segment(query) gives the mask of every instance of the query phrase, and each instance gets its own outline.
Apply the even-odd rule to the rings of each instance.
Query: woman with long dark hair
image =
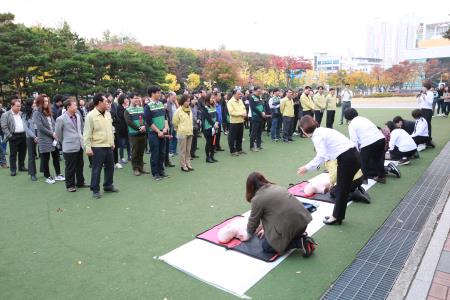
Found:
[[[29,98],[25,103],[24,111],[26,128],[25,127],[26,137],[27,148],[28,160],[28,173],[30,176],[32,181],[37,181],[36,174],[36,155],[37,157],[36,145],[38,144],[37,129],[33,121],[32,117],[35,107],[35,101],[33,98]]]
[[[204,100],[204,105],[201,109],[202,113],[202,130],[206,141],[205,145],[206,163],[213,163],[218,161],[214,157],[214,137],[219,127],[219,124],[217,120],[217,114],[215,106],[214,100],[211,93],[208,93]]]
[[[319,127],[319,125],[311,116],[307,115],[301,118],[300,123],[300,127],[304,134],[312,139],[316,152],[316,156],[307,164],[299,168],[297,174],[303,175],[310,171],[315,170],[323,163],[328,160],[332,160],[337,159],[337,177],[335,197],[336,201],[332,216],[326,217],[323,222],[327,225],[332,225],[336,224],[341,225],[342,221],[345,217],[348,196],[352,188],[353,178],[361,166],[360,157],[355,147],[354,143],[341,133],[333,129]]]
[[[64,181],[65,179],[60,170],[60,161],[59,152],[57,148],[58,140],[55,131],[55,122],[50,109],[49,97],[45,94],[41,94],[36,97],[36,109],[33,113],[33,117],[32,118],[37,130],[38,143],[41,161],[41,168],[46,178],[46,183],[53,184],[57,181]],[[50,173],[49,166],[50,155],[52,156],[53,164],[55,171],[57,177],[53,178]]]
[[[277,253],[281,254],[290,249],[300,249],[304,248],[305,240],[306,236],[305,231],[308,224],[312,219],[310,213],[306,210],[301,202],[288,192],[286,188],[277,185],[269,181],[260,173],[256,172],[252,172],[247,178],[246,187],[246,199],[251,205],[251,211],[247,226],[248,237],[256,234],[263,239],[262,246],[264,251],[270,253]],[[308,253],[303,253],[309,255]]]

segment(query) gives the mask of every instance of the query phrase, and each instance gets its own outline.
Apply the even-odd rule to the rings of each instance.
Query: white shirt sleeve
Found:
[[[428,125],[426,120],[422,118],[418,120],[416,120],[414,131],[411,135],[411,137],[420,136],[428,136]]]
[[[325,141],[322,136],[312,137],[316,152],[316,156],[306,165],[306,168],[310,171],[317,169],[321,164],[327,160],[327,154]]]
[[[271,109],[275,109],[276,108],[273,104],[273,97],[269,99],[269,108]]]
[[[434,99],[434,95],[433,92],[429,91],[428,91],[426,95],[425,100],[429,107],[431,107]]]
[[[398,133],[397,135],[395,128],[391,133],[390,137],[389,146],[389,150],[393,150],[395,146],[397,138],[398,138]]]
[[[358,141],[358,137],[354,127],[356,126],[352,126],[351,122],[348,128],[349,134],[349,139],[355,144],[358,151],[360,150],[359,147],[360,146]]]

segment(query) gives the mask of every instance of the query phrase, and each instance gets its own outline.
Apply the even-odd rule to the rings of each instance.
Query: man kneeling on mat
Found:
[[[337,177],[337,160],[329,160],[324,163],[326,168],[328,171],[329,176],[322,176],[317,180],[313,180],[306,185],[304,189],[304,193],[308,195],[319,193],[324,194],[330,191],[330,195],[334,198],[335,196]],[[347,201],[363,202],[369,204],[371,199],[369,195],[362,186],[363,180],[363,176],[361,168],[354,176],[350,192],[348,196]]]
[[[290,249],[299,249],[303,251],[303,256],[310,256],[314,250],[314,241],[305,232],[307,226],[312,220],[311,214],[304,208],[303,204],[287,191],[287,189],[269,182],[263,175],[257,172],[253,172],[247,177],[246,188],[246,199],[251,205],[251,211],[247,226],[248,239],[255,234],[263,240],[262,245],[264,251],[270,253],[276,253],[281,254]]]

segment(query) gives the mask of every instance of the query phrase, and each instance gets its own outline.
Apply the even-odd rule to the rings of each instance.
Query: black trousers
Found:
[[[52,156],[52,160],[56,175],[61,175],[59,149],[55,149],[55,150],[51,152],[41,153],[40,158],[41,163],[40,168],[44,174],[46,178],[52,177],[51,176],[49,168],[50,155]]]
[[[300,240],[304,233],[306,229],[305,227],[302,231],[301,229],[290,242],[287,247],[283,252],[283,253],[288,250],[293,249],[297,249],[301,247]],[[263,251],[269,253],[277,253],[275,249],[273,249],[266,237],[263,237],[262,244]]]
[[[84,165],[83,150],[81,149],[77,152],[69,153],[63,152],[65,163],[65,183],[67,188],[78,186],[83,186],[85,183],[83,172]]]
[[[429,109],[426,109],[422,108],[421,111],[423,116],[426,120],[428,124],[428,131],[430,139],[431,142],[432,138],[432,134],[431,131],[432,127],[431,126],[431,122],[433,114],[433,110]]]
[[[234,153],[237,152],[242,151],[242,141],[244,128],[244,124],[242,123],[230,123],[230,131],[228,136],[229,140],[229,143],[230,153]]]
[[[170,144],[171,140],[169,138],[165,138],[165,142],[164,157],[164,162],[165,166],[168,166],[170,163],[170,156],[169,158],[170,150]],[[170,130],[169,132],[171,132]]]
[[[151,168],[151,172],[153,176],[160,176],[164,175],[164,161],[166,138],[159,138],[155,131],[148,134],[151,156],[150,160]]]
[[[191,152],[190,150],[191,157],[193,157],[195,156],[195,152],[197,148],[198,131],[198,129],[194,128],[193,131],[193,136],[191,146]]]
[[[9,159],[10,163],[10,171],[12,172],[17,170],[17,163],[18,165],[19,170],[24,168],[25,166],[25,158],[27,149],[26,138],[26,137],[25,133],[20,133],[18,134],[14,134],[10,137],[9,141],[10,151],[10,155]],[[18,161],[17,159],[18,156]]]
[[[212,134],[212,130],[211,128],[209,129],[203,130],[203,132],[205,139],[205,152],[206,158],[213,158],[214,156],[214,150],[213,141],[214,137]]]
[[[103,167],[105,171],[104,178],[103,189],[110,189],[113,187],[114,165],[114,158],[113,149],[110,147],[92,147],[93,154],[92,159],[92,171],[90,189],[95,193],[100,192],[100,181],[101,171]]]
[[[418,150],[413,150],[405,152],[400,151],[396,145],[393,150],[389,150],[390,156],[392,160],[399,160],[403,158],[404,157],[408,158],[413,156],[416,152]]]
[[[114,143],[115,147],[113,151],[114,162],[115,164],[119,162],[119,157],[118,153],[119,149],[119,137],[118,133],[115,133],[114,136]]]
[[[426,136],[417,136],[413,137],[413,139],[416,144],[417,145],[426,143],[427,145],[430,141],[430,137]]]
[[[27,138],[26,141],[27,146],[28,164],[28,174],[32,176],[35,176],[37,171],[36,170],[36,155],[37,153],[36,148],[36,143],[34,142],[34,138]]]
[[[382,138],[369,145],[362,148],[360,152],[361,158],[361,167],[363,174],[364,179],[368,179],[369,174],[376,174],[380,179],[385,177],[384,167],[385,153],[384,149],[385,145],[385,140],[386,139]],[[370,170],[372,166],[375,170]]]
[[[314,114],[315,119],[318,123],[320,127],[322,119],[323,117],[323,113],[324,115],[323,111],[317,110],[315,110],[314,113]]]
[[[337,158],[338,163],[337,170],[336,197],[336,201],[333,212],[333,217],[339,220],[345,219],[345,215],[347,206],[347,199],[352,187],[353,180],[354,176],[360,168],[360,157],[358,152],[355,147],[348,150],[340,154]]]
[[[335,117],[335,110],[327,110],[326,121],[326,127],[329,128],[333,128],[333,125]]]
[[[293,130],[292,130],[294,125],[293,124],[294,118],[292,117],[283,116],[283,129],[282,127],[283,133],[283,139],[284,141],[291,140],[292,138]]]
[[[216,129],[216,133],[215,134],[216,138],[215,142],[214,149],[221,149],[220,143],[221,135],[222,130],[220,124],[218,129]]]
[[[308,110],[306,111],[302,111],[302,116],[304,116],[308,115],[312,117],[314,117],[314,114],[312,110]]]
[[[250,142],[250,149],[256,146],[257,147],[260,148],[261,146],[261,138],[262,134],[263,124],[262,120],[254,119],[253,117],[251,125]]]

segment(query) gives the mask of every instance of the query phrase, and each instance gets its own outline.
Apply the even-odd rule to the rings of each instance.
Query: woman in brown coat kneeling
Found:
[[[310,213],[306,210],[301,202],[288,192],[286,188],[274,184],[270,182],[261,174],[257,172],[253,172],[247,177],[246,190],[246,199],[251,205],[251,213],[248,221],[247,230],[249,237],[256,234],[263,239],[262,247],[265,252],[281,254],[288,250],[296,248],[299,249],[305,248],[304,244],[306,236],[305,231],[308,224],[312,219]],[[314,243],[312,239],[308,238]]]

